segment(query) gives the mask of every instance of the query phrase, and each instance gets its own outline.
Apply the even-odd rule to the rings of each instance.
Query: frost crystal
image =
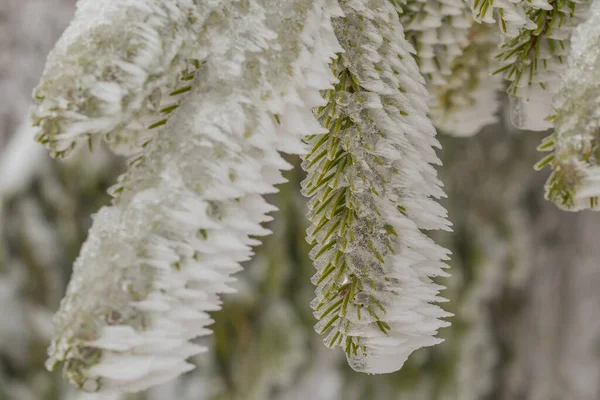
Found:
[[[440,164],[433,147],[439,145],[435,138],[435,130],[426,115],[428,94],[412,54],[413,48],[403,37],[403,29],[394,6],[386,0],[347,0],[340,2],[346,18],[334,20],[335,32],[344,50],[332,67],[338,79],[334,89],[326,92],[327,105],[316,112],[327,133],[310,137],[308,142],[312,150],[302,163],[309,175],[303,184],[303,193],[309,197],[311,226],[308,231],[308,240],[315,245],[311,252],[317,271],[313,278],[317,295],[312,304],[318,321],[315,329],[326,336],[323,342],[330,347],[342,347],[353,370],[371,373],[385,373],[399,370],[413,350],[441,342],[435,335],[439,328],[449,324],[439,319],[450,315],[433,303],[444,300],[437,295],[442,287],[433,283],[430,277],[447,275],[444,271],[448,251],[440,247],[424,234],[420,229],[449,229],[445,211],[432,197],[445,196],[432,164]]]
[[[284,3],[264,0],[250,3],[229,1],[200,2],[194,12],[207,17],[197,44],[207,56],[193,58],[204,60],[193,75],[189,93],[156,134],[140,156],[131,161],[129,171],[121,178],[114,205],[103,209],[96,215],[86,243],[76,263],[71,283],[55,319],[56,335],[50,350],[49,368],[64,362],[64,374],[79,387],[89,391],[112,390],[137,391],[173,378],[193,367],[186,359],[206,349],[189,342],[199,336],[209,334],[210,312],[220,308],[219,294],[231,291],[231,274],[241,269],[239,263],[252,257],[251,247],[261,243],[253,237],[270,233],[259,224],[270,219],[266,214],[274,210],[261,196],[276,191],[275,185],[284,181],[279,171],[289,167],[277,151],[300,152],[305,148],[300,139],[306,134],[323,132],[310,110],[324,104],[319,92],[330,88],[334,80],[327,62],[340,50],[331,25],[331,15],[342,15],[335,1],[296,0]]]
[[[600,195],[600,113],[598,105],[600,104],[600,3],[595,2],[589,11],[589,19],[576,29],[566,71],[563,77],[561,89],[554,103],[555,113],[552,120],[556,131],[540,145],[539,150],[551,152],[537,164],[537,168],[541,168],[548,164],[553,170],[546,184],[546,197],[563,209],[575,211],[583,209],[598,209],[598,199]]]

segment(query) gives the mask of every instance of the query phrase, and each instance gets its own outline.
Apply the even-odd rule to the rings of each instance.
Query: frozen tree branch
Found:
[[[500,52],[496,56],[499,64],[494,70],[494,74],[502,74],[510,83],[508,91],[511,104],[510,113],[512,123],[520,129],[537,130],[546,130],[552,126],[546,119],[552,114],[552,98],[559,88],[559,76],[564,69],[571,33],[574,27],[585,19],[589,1],[585,0],[549,1],[544,0],[528,1],[500,1],[476,0],[470,2],[475,21],[490,23],[497,21],[503,36],[503,41]]]
[[[546,197],[563,209],[575,211],[583,209],[597,209],[600,192],[600,168],[599,163],[600,139],[599,135],[600,119],[598,108],[600,97],[600,53],[598,49],[600,42],[600,5],[596,1],[589,12],[589,19],[578,27],[574,36],[567,69],[564,75],[560,92],[555,101],[555,114],[552,119],[556,131],[545,140],[538,149],[551,152],[536,165],[538,169],[550,164],[552,171],[546,185]]]
[[[261,242],[251,237],[270,233],[259,224],[268,220],[267,213],[274,210],[260,195],[276,191],[274,185],[283,182],[279,170],[289,168],[277,151],[300,152],[304,149],[300,137],[321,130],[310,109],[323,103],[318,91],[329,88],[333,79],[327,63],[339,49],[330,22],[331,15],[342,15],[334,2],[297,0],[280,7],[270,1],[242,3],[232,1],[197,4],[199,13],[207,16],[199,44],[210,56],[197,68],[188,94],[140,155],[130,163],[130,169],[121,179],[114,206],[102,210],[96,215],[88,239],[76,263],[72,280],[55,320],[56,336],[50,351],[49,368],[64,362],[64,374],[78,386],[88,391],[111,390],[137,391],[169,380],[193,367],[185,359],[206,350],[189,341],[210,331],[206,328],[212,322],[207,313],[221,308],[218,294],[230,291],[231,276],[252,254],[251,247]]]
[[[326,92],[327,106],[320,108],[317,114],[327,133],[310,137],[308,143],[312,148],[303,165],[309,174],[303,185],[303,192],[310,197],[311,221],[307,239],[315,246],[311,252],[317,272],[313,278],[316,287],[316,297],[312,304],[319,321],[315,329],[325,335],[325,344],[330,347],[343,347],[352,369],[369,373],[386,373],[400,369],[409,355],[418,348],[433,345],[442,341],[434,336],[447,322],[438,319],[450,315],[432,303],[443,300],[437,294],[442,287],[433,283],[430,277],[445,275],[447,252],[422,233],[419,229],[449,229],[445,210],[431,198],[445,196],[431,164],[440,163],[432,147],[439,145],[435,138],[435,130],[426,115],[427,92],[412,53],[415,49],[402,37],[403,29],[393,5],[386,0],[340,1],[346,18],[334,20],[335,31],[344,50],[332,67],[338,79],[334,89]]]

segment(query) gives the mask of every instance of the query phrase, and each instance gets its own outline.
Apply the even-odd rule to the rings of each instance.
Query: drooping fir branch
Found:
[[[160,108],[160,100],[176,89],[178,79],[189,76],[187,63],[189,58],[202,59],[205,55],[198,47],[196,38],[200,33],[210,7],[198,8],[195,0],[177,0],[169,2],[158,0],[79,0],[76,16],[49,56],[40,84],[33,94],[37,104],[33,114],[34,123],[40,127],[38,141],[47,145],[54,156],[67,156],[78,142],[90,140],[90,135],[103,134],[116,151],[128,154],[138,149],[152,134],[146,128],[154,123],[153,117]]]
[[[549,153],[536,166],[537,170],[549,165],[552,171],[546,185],[546,198],[565,210],[598,209],[598,201],[600,194],[600,120],[598,113],[600,93],[600,6],[596,1],[589,11],[590,18],[577,28],[573,37],[573,43],[568,62],[568,67],[561,83],[561,88],[554,104],[555,112],[551,120],[556,130],[545,139],[538,149]]]
[[[558,91],[560,75],[565,68],[572,28],[584,20],[589,2],[585,0],[550,0],[549,2],[533,3],[522,2],[527,18],[534,23],[527,23],[520,27],[516,35],[507,34],[497,58],[500,65],[494,72],[503,75],[510,83],[508,90],[511,102],[511,119],[514,125],[523,129],[544,130],[552,126],[545,120],[551,113],[552,96]]]
[[[420,0],[393,0],[400,16],[400,21],[404,27],[407,38],[415,46],[417,58],[420,70],[430,85],[444,85],[451,72],[451,62],[462,53],[462,48],[467,42],[466,34],[472,23],[468,7],[464,1],[460,0],[441,1],[437,0],[430,1]]]
[[[444,132],[457,136],[470,136],[478,133],[483,126],[494,123],[498,119],[497,115],[500,105],[498,93],[502,86],[502,79],[499,75],[489,77],[489,71],[492,67],[497,47],[497,40],[491,26],[476,24],[471,27],[468,36],[469,41],[462,54],[455,58],[451,65],[451,74],[444,85],[432,86],[431,90],[435,100],[431,104],[430,115],[435,125]]]
[[[413,350],[441,342],[435,336],[439,328],[448,324],[440,319],[449,315],[433,303],[442,300],[437,294],[441,288],[430,280],[432,276],[444,275],[446,251],[422,233],[419,229],[448,229],[444,209],[430,197],[445,196],[431,164],[439,162],[432,147],[439,144],[434,138],[435,130],[426,116],[426,89],[411,53],[412,47],[403,37],[403,30],[394,7],[388,0],[340,1],[346,18],[334,20],[335,31],[344,51],[331,67],[339,80],[334,89],[326,92],[327,105],[319,109],[317,115],[328,133],[311,137],[308,141],[311,148],[302,165],[309,174],[303,185],[303,193],[311,198],[309,203],[312,225],[308,231],[308,239],[314,246],[311,255],[317,270],[313,280],[317,290],[313,305],[318,322],[315,329],[325,336],[325,345],[344,349],[351,367],[359,372],[384,373],[399,370]]]
[[[89,391],[110,390],[137,391],[168,380],[194,367],[185,359],[206,349],[189,341],[208,332],[209,312],[220,308],[219,294],[230,290],[231,274],[240,269],[239,263],[252,256],[252,248],[260,242],[252,237],[270,233],[259,225],[270,218],[266,214],[274,209],[262,198],[263,194],[276,191],[275,185],[283,181],[279,171],[289,167],[277,151],[298,152],[304,149],[299,137],[322,130],[310,111],[324,102],[318,92],[329,88],[333,79],[327,62],[340,50],[331,25],[331,15],[342,15],[335,2],[296,0],[274,8],[269,1],[227,1],[197,4],[200,13],[207,16],[202,34],[197,39],[199,48],[210,55],[195,73],[190,91],[146,147],[144,154],[121,179],[120,190],[114,206],[102,209],[96,216],[88,238],[75,265],[72,279],[55,321],[56,335],[50,350],[49,368],[64,362],[64,375],[79,387]]]

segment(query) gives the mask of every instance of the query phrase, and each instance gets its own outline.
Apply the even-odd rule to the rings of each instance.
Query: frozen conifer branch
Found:
[[[438,318],[450,315],[433,303],[444,300],[437,295],[442,287],[433,283],[430,277],[447,275],[444,271],[447,252],[422,233],[419,229],[449,229],[445,210],[431,198],[445,196],[431,164],[440,163],[432,147],[438,146],[432,124],[426,116],[428,95],[412,54],[413,48],[403,37],[403,30],[393,5],[385,0],[341,1],[346,18],[334,20],[335,32],[344,50],[332,67],[338,79],[334,89],[326,93],[328,104],[317,111],[319,119],[328,132],[324,135],[314,135],[308,139],[311,150],[303,164],[309,175],[303,184],[303,193],[309,196],[311,226],[308,231],[308,240],[314,244],[311,254],[317,271],[313,279],[316,289],[316,297],[312,304],[318,321],[315,329],[325,336],[325,345],[344,349],[351,367],[359,372],[384,373],[399,370],[413,350],[441,342],[435,336],[439,328],[448,324]]]
[[[34,94],[37,105],[33,114],[34,123],[40,126],[38,140],[47,145],[54,155],[65,156],[78,142],[87,140],[94,134],[105,135],[116,150],[127,153],[138,148],[151,134],[146,128],[155,123],[159,110],[167,111],[171,108],[173,101],[161,102],[161,98],[168,99],[168,94],[185,86],[176,87],[179,79],[189,77],[188,59],[195,57],[196,63],[205,56],[198,48],[196,39],[211,8],[207,6],[200,9],[195,5],[196,0],[163,1],[159,0],[79,0],[76,16],[49,56],[42,79]]]
[[[509,26],[509,21],[516,22],[518,32],[507,28],[501,50],[497,57],[500,66],[493,72],[503,75],[510,83],[508,90],[511,103],[511,120],[517,128],[533,130],[546,130],[552,125],[545,120],[552,112],[551,104],[553,95],[558,91],[560,75],[564,69],[569,47],[569,41],[573,28],[583,21],[588,7],[588,0],[541,1],[529,2],[522,1],[515,6],[517,10],[507,11],[514,6],[508,1],[493,3],[509,7],[497,9],[501,18],[501,26]],[[489,3],[476,2],[475,9],[480,5]],[[523,20],[522,8],[527,20]],[[484,14],[483,7],[479,13]]]
[[[451,64],[456,57],[462,53],[462,48],[466,42],[466,34],[472,22],[467,4],[462,0],[439,1],[409,0],[404,1],[394,0],[400,16],[400,20],[405,30],[407,38],[411,41],[415,48],[420,70],[430,85],[444,85],[451,72]]]
[[[189,93],[147,146],[142,157],[134,161],[122,179],[115,205],[99,211],[75,266],[72,281],[55,319],[56,335],[50,350],[49,368],[64,362],[64,375],[79,387],[89,391],[110,390],[137,391],[170,379],[192,368],[186,359],[205,350],[189,341],[210,332],[206,327],[212,322],[207,312],[220,309],[219,294],[230,290],[231,275],[252,255],[252,247],[260,242],[252,237],[269,234],[261,225],[273,209],[260,195],[276,191],[275,185],[283,181],[280,170],[289,167],[277,151],[300,152],[305,149],[300,140],[305,134],[323,131],[311,113],[311,108],[324,105],[319,92],[330,88],[333,80],[328,64],[339,48],[329,19],[342,13],[335,2],[296,0],[281,4],[267,0],[258,2],[201,2],[198,9],[213,8],[198,41],[208,56],[196,73]]]
[[[455,58],[451,65],[451,74],[447,79],[446,84],[431,87],[434,100],[431,106],[430,115],[435,125],[444,132],[457,136],[471,136],[478,133],[482,127],[497,122],[500,105],[499,92],[502,87],[502,79],[499,75],[489,76],[489,72],[492,68],[497,47],[497,39],[491,26],[476,24],[471,27],[468,36],[469,40],[461,55]]]
[[[600,117],[598,110],[600,98],[600,4],[596,1],[589,11],[590,18],[578,27],[575,32],[567,69],[563,77],[561,89],[554,104],[555,110],[552,120],[555,130],[538,148],[550,153],[535,166],[540,169],[547,165],[553,169],[546,185],[546,197],[563,209],[574,211],[585,209],[597,209],[600,192],[600,139],[599,135]]]

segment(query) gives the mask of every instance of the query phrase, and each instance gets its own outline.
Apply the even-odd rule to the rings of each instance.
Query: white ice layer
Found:
[[[275,185],[284,182],[280,170],[290,167],[277,151],[301,152],[305,149],[300,139],[306,134],[323,132],[311,112],[311,108],[324,104],[319,91],[329,89],[334,79],[327,63],[340,50],[331,25],[331,17],[342,14],[335,1],[296,0],[283,3],[269,0],[248,3],[225,1],[202,2],[197,5],[201,14],[211,9],[198,45],[210,55],[196,73],[191,91],[148,146],[143,155],[120,180],[122,189],[114,206],[102,209],[95,217],[89,236],[76,263],[66,296],[55,318],[56,332],[50,351],[49,367],[64,363],[64,374],[79,387],[89,391],[138,391],[171,379],[194,367],[186,359],[206,350],[190,342],[195,338],[210,333],[207,327],[212,321],[207,313],[220,309],[219,294],[231,291],[232,274],[240,269],[240,263],[252,257],[252,247],[260,243],[255,237],[269,234],[260,224],[271,219],[267,214],[275,209],[261,196],[276,191]]]

